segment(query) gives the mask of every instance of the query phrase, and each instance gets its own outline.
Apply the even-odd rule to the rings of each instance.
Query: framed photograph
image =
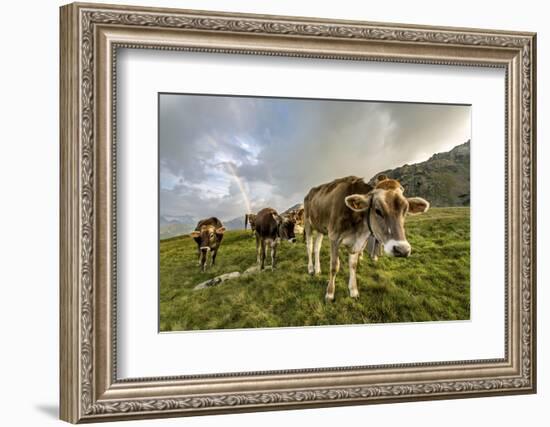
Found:
[[[71,423],[529,393],[536,392],[536,147],[535,143],[536,35],[529,33],[103,5],[73,4],[61,7],[61,56],[60,113],[61,156],[60,417]]]

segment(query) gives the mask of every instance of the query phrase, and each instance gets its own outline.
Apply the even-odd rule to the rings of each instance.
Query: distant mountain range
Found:
[[[159,222],[161,226],[173,224],[177,224],[190,223],[196,222],[194,217],[190,215],[172,216],[165,215],[161,215],[159,218]]]
[[[379,174],[383,174],[399,181],[405,190],[405,195],[422,197],[429,201],[431,205],[437,207],[470,206],[470,140],[446,152],[434,154],[426,161],[415,164],[402,166],[394,169],[383,171],[373,177],[370,182],[372,185]]]
[[[159,219],[160,235],[160,240],[191,232],[195,228],[198,221],[193,217],[189,215],[173,216],[164,215],[160,215]]]
[[[405,195],[422,197],[429,201],[431,205],[437,207],[470,206],[470,140],[446,152],[434,154],[426,161],[410,165],[406,164],[398,168],[382,171],[372,177],[370,183],[373,184],[378,175],[383,174],[391,178],[399,180],[405,190]],[[196,227],[198,219],[189,215],[173,216],[164,215],[159,217],[160,239],[163,239],[189,233]],[[224,222],[224,226],[229,230],[235,230],[244,229],[244,218],[246,211],[240,216]],[[287,211],[298,208],[301,202],[287,209]]]
[[[188,215],[178,217],[174,216],[170,217],[161,215],[159,219],[160,235],[161,240],[180,235],[187,234],[194,230],[199,220],[199,219]],[[245,212],[243,211],[243,215],[227,221],[222,221],[227,230],[237,230],[244,229]]]
[[[246,212],[242,212],[244,213],[240,216],[228,221],[224,221],[223,223],[227,230],[235,230],[244,229],[245,223],[244,224],[245,216]]]

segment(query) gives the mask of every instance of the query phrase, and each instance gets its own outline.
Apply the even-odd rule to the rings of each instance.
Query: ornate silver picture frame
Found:
[[[76,3],[61,7],[60,67],[61,211],[60,228],[60,418],[71,423],[299,408],[530,393],[536,392],[536,115],[536,34],[530,33],[299,18]],[[503,69],[506,77],[502,95],[505,99],[505,213],[505,248],[500,249],[505,259],[504,358],[494,359],[334,367],[165,377],[120,379],[117,374],[117,342],[116,125],[117,48],[274,56],[455,66],[494,67]]]

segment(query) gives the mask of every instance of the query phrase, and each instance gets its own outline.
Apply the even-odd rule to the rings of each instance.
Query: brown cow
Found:
[[[256,224],[256,214],[250,213],[246,214],[245,215],[245,231],[247,228],[247,224],[248,226],[249,224],[252,231],[252,236],[256,235],[255,234]]]
[[[303,233],[304,215],[304,208],[302,204],[293,209],[289,209],[280,215],[289,218],[295,222],[295,226],[294,230],[296,236]]]
[[[256,220],[256,241],[257,261],[260,265],[262,271],[264,268],[266,253],[266,244],[270,245],[271,251],[271,258],[272,268],[275,269],[277,246],[281,240],[287,240],[293,243],[296,241],[294,230],[295,223],[293,219],[279,215],[275,209],[269,208],[264,208],[257,213]]]
[[[198,261],[202,271],[206,271],[208,253],[211,253],[211,265],[215,265],[215,259],[226,229],[218,218],[213,217],[212,217],[199,221],[195,229],[191,234],[198,246]]]
[[[323,237],[326,233],[330,240],[330,275],[325,297],[327,301],[333,301],[335,290],[335,278],[339,268],[338,252],[341,245],[345,246],[349,253],[349,290],[351,298],[357,298],[359,294],[357,289],[356,270],[359,255],[365,248],[369,236],[373,237],[379,245],[383,245],[386,254],[399,257],[408,257],[411,252],[411,247],[405,236],[404,222],[406,213],[422,213],[428,210],[430,203],[419,197],[407,198],[403,196],[403,188],[398,181],[380,176],[374,188],[361,178],[349,176],[312,188],[304,199],[304,216],[308,262],[308,273],[313,274],[320,274],[320,250]],[[313,231],[318,232],[313,245]],[[315,266],[313,262],[312,252],[315,252]]]
[[[298,205],[297,207],[293,209],[289,209],[281,215],[286,216],[294,220],[297,225],[303,225],[304,209],[303,205]]]

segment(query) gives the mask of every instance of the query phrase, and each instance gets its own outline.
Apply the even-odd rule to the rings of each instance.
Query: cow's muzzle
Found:
[[[398,257],[406,257],[410,256],[411,251],[411,247],[409,243],[405,240],[401,240],[397,241],[392,239],[385,243],[384,244],[384,249],[387,255]]]
[[[287,240],[290,241],[288,242],[295,243],[296,242],[296,238],[294,237]]]

